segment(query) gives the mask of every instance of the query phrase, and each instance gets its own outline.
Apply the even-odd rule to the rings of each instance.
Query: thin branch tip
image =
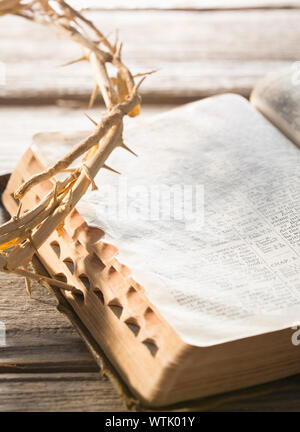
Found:
[[[117,174],[121,175],[122,174],[118,171],[105,164],[104,163],[103,168]]]
[[[84,111],[84,115],[94,124],[92,125],[98,126],[98,123],[93,119],[86,113]]]
[[[121,147],[136,157],[138,157],[138,155],[132,150],[122,142],[120,145],[120,147]]]
[[[63,64],[59,65],[60,67],[64,67],[78,63],[82,61],[86,61],[88,59],[84,56],[81,57],[74,60],[71,60]]]
[[[145,76],[141,78],[139,82],[135,84],[134,88],[134,92],[138,92],[137,91],[140,87],[147,77],[148,76]]]

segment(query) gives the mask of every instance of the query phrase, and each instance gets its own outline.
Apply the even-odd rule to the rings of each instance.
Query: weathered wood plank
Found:
[[[299,375],[282,380],[278,381],[277,380],[274,391],[272,394],[261,395],[254,398],[242,398],[236,402],[232,401],[225,402],[216,408],[217,411],[235,411],[252,412],[256,411],[265,412],[300,412],[300,375]]]
[[[70,0],[76,7],[80,6],[99,10],[112,9],[148,9],[171,10],[218,10],[247,9],[270,8],[299,8],[300,4],[299,0],[164,0],[163,2],[160,0],[130,0],[129,2],[126,0],[111,0],[108,2],[101,2],[99,5],[99,0],[89,0],[88,3],[84,0]]]
[[[142,90],[145,101],[166,102],[179,103],[226,91],[233,91],[247,96],[257,79],[269,71],[285,66],[299,58],[300,21],[300,10],[271,10],[186,12],[188,11],[89,11],[88,16],[107,33],[116,28],[120,29],[121,37],[124,42],[124,58],[135,73],[156,68],[160,70],[147,79]],[[92,80],[90,68],[84,63],[73,65],[67,68],[59,68],[58,65],[77,57],[79,53],[78,49],[72,42],[59,39],[50,30],[15,17],[9,16],[1,18],[0,37],[0,59],[6,66],[6,84],[0,88],[0,99],[1,103],[16,102],[42,102],[53,101],[59,98],[71,98],[86,99],[92,90]]]
[[[99,373],[64,373],[60,374],[0,374],[0,411],[21,412],[31,411],[38,412],[45,411],[49,412],[74,411],[87,412],[96,411],[101,412],[124,411],[124,407],[116,392],[109,381],[101,377]]]
[[[24,412],[33,411],[37,412],[42,411],[101,411],[105,412],[124,411],[124,406],[110,382],[96,373],[71,373],[49,374],[43,373],[11,374],[0,374],[0,411],[19,411]],[[211,405],[205,405],[210,411],[273,412],[283,411],[288,412],[300,412],[300,375],[283,380],[276,383],[276,391],[270,394],[233,401],[229,398],[227,402],[215,405],[212,401]]]
[[[6,325],[6,346],[0,348],[0,372],[27,369],[40,370],[44,369],[53,370],[85,370],[94,371],[98,369],[82,341],[66,318],[56,310],[56,302],[45,289],[35,284],[33,286],[33,296],[30,300],[26,293],[23,279],[10,275],[0,274],[0,320]]]

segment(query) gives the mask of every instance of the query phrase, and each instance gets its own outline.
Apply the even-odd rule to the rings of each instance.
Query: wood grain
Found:
[[[89,0],[88,4],[89,8],[98,10],[113,9],[119,9],[123,10],[134,9],[142,9],[150,10],[148,9],[171,10],[225,10],[240,9],[283,8],[299,8],[300,4],[299,0],[179,0],[130,0],[129,2],[125,0],[111,0],[108,2],[103,2],[99,3],[99,0]],[[86,2],[82,0],[82,7],[88,6]]]
[[[233,91],[248,96],[257,79],[272,70],[286,66],[299,58],[300,21],[300,9],[271,10],[203,11],[198,12],[180,11],[118,11],[112,10],[92,11],[87,15],[108,33],[115,28],[121,29],[121,37],[124,42],[124,58],[134,72],[158,69],[157,73],[148,78],[143,86],[144,101],[163,103],[180,103],[217,93]],[[1,60],[6,65],[6,84],[0,88],[0,102],[5,103],[45,103],[52,102],[60,98],[86,100],[92,91],[92,77],[88,65],[81,63],[64,68],[57,66],[81,54],[71,41],[62,42],[47,29],[13,16],[1,18],[0,41]]]
[[[0,273],[0,321],[4,323],[6,330],[6,346],[0,346],[0,375],[5,372],[42,370],[53,371],[97,371],[98,367],[79,336],[66,318],[56,310],[56,300],[50,295],[46,289],[35,283],[32,284],[32,299],[27,295],[23,278],[12,275]],[[1,205],[0,220],[1,224],[7,219],[7,215]]]
[[[45,411],[49,412],[74,411],[102,411],[109,412],[126,410],[123,404],[109,382],[97,373],[67,373],[58,374],[40,373],[18,373],[0,373],[0,412],[7,411],[31,411],[38,412]],[[277,412],[281,411],[288,412],[299,412],[300,404],[300,375],[276,382],[277,390],[272,394],[252,398],[246,397],[236,401],[227,401],[209,409],[210,411],[237,412]]]
[[[274,390],[273,394],[257,396],[254,398],[242,398],[237,401],[231,401],[225,402],[217,407],[217,411],[229,412],[227,411],[253,412],[257,411],[264,412],[300,412],[300,375],[299,375],[282,380],[277,381]]]
[[[73,373],[47,374],[37,373],[35,374],[0,374],[0,411],[20,412],[33,411],[31,412],[52,411],[58,412],[65,411],[69,412],[76,411],[90,412],[93,411],[103,411],[107,412],[116,411],[124,411],[124,406],[109,381],[101,377],[99,373]]]
[[[71,370],[83,370],[94,371],[98,369],[82,341],[66,318],[56,310],[56,302],[45,289],[37,285],[33,285],[33,291],[32,300],[27,297],[23,279],[12,275],[0,274],[0,319],[6,326],[6,347],[0,347],[0,372],[27,369]]]

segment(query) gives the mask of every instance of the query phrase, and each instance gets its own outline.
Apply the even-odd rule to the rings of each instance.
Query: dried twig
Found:
[[[66,155],[49,168],[40,173],[33,176],[21,185],[15,193],[15,197],[21,201],[25,194],[34,186],[42,182],[53,178],[57,173],[62,172],[68,173],[67,178],[61,182],[56,181],[53,190],[44,197],[36,207],[21,215],[21,205],[16,216],[0,227],[0,270],[16,274],[25,277],[27,290],[30,295],[30,278],[42,282],[48,279],[27,271],[27,266],[38,249],[55,230],[62,225],[64,220],[87,190],[90,184],[95,188],[94,178],[101,168],[105,168],[117,173],[114,169],[107,166],[104,162],[116,147],[120,146],[134,154],[123,142],[122,134],[123,130],[123,119],[125,115],[134,116],[139,113],[140,99],[138,89],[147,74],[152,72],[136,75],[144,77],[136,85],[133,76],[121,58],[122,44],[117,41],[112,45],[99,29],[90,21],[70,6],[63,0],[35,0],[28,2],[21,0],[0,0],[0,15],[11,13],[51,28],[56,32],[65,36],[79,45],[82,50],[82,55],[76,60],[70,61],[65,65],[70,65],[78,61],[87,61],[91,65],[94,75],[95,83],[90,102],[91,107],[100,91],[107,109],[106,115],[98,122],[91,120],[95,124],[95,129],[87,138],[80,142]],[[55,285],[66,290],[76,291],[76,288],[55,279]],[[115,78],[109,76],[107,69],[107,63],[111,63],[116,69],[117,73]],[[79,167],[74,169],[68,168],[74,161],[84,155],[83,161]]]

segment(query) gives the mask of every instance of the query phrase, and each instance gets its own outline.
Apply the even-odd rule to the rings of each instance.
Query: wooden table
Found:
[[[133,0],[126,2],[115,0],[100,9],[95,8],[88,13],[106,34],[118,27],[125,47],[124,54],[127,64],[136,72],[158,69],[157,73],[148,79],[143,88],[144,110],[142,116],[151,115],[182,103],[226,91],[237,92],[247,97],[258,78],[270,71],[300,59],[300,0],[228,1],[162,1]],[[56,312],[54,299],[41,287],[34,285],[32,301],[27,297],[23,281],[15,277],[0,274],[0,320],[5,323],[7,330],[7,346],[0,349],[0,411],[116,411],[124,408],[111,384],[97,373],[97,367],[81,340],[64,316]],[[0,23],[0,60],[6,67],[6,84],[0,88],[1,157],[9,170],[30,142],[32,134],[38,131],[84,129],[91,127],[83,115],[91,89],[92,82],[89,68],[84,63],[61,69],[59,65],[78,56],[77,48],[71,43],[59,39],[48,30],[16,17],[2,17]],[[219,410],[252,411],[300,411],[300,375],[278,382],[276,393],[253,400],[244,400],[220,406]],[[98,106],[92,111],[95,117],[102,108]],[[96,1],[91,1],[92,6],[97,6]]]

